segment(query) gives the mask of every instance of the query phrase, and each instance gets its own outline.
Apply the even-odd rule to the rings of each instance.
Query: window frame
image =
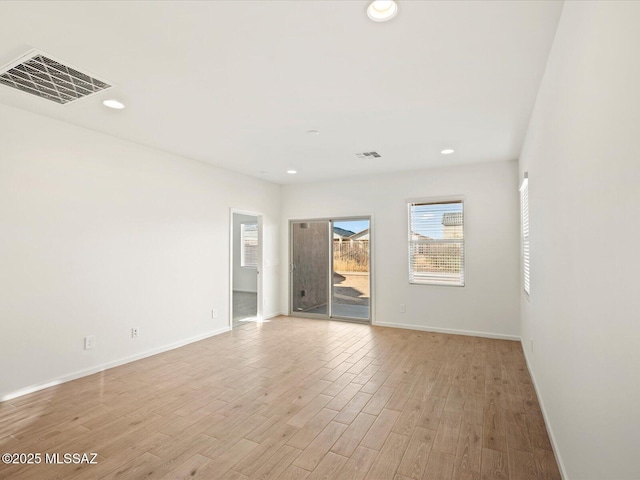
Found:
[[[467,229],[465,223],[466,196],[462,195],[454,195],[450,196],[426,197],[410,199],[406,200],[407,210],[407,219],[406,232],[407,236],[408,272],[408,280],[410,285],[416,285],[452,287],[465,287],[467,282],[466,273],[466,256],[465,254]],[[461,268],[462,278],[460,283],[453,283],[429,280],[415,282],[415,275],[412,271],[412,246],[411,233],[412,207],[418,205],[428,205],[451,204],[459,202],[462,206],[462,239],[458,242],[462,248]]]
[[[240,266],[243,268],[247,268],[258,269],[259,228],[258,223],[248,222],[242,222],[240,225]],[[246,249],[247,247],[245,240],[246,230],[247,226],[255,227],[255,235],[256,243],[255,247],[256,251],[255,258],[255,264],[249,264],[246,259],[247,255]]]

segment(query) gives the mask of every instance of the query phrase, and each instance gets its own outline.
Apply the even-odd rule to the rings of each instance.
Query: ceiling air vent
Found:
[[[61,104],[66,104],[89,96],[112,87],[112,85],[67,65],[41,52],[34,50],[17,60],[0,69],[0,84],[11,87],[36,96]]]
[[[379,153],[374,151],[375,152],[368,152],[358,153],[355,155],[359,158],[365,159],[368,158],[380,158],[381,156]]]

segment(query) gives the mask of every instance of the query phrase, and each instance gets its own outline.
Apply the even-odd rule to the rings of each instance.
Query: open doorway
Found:
[[[262,223],[260,215],[232,210],[232,223],[231,227],[232,235],[231,301],[231,321],[233,328],[249,322],[259,320],[261,314],[260,303],[261,299],[260,290],[261,285],[260,278],[262,255]]]

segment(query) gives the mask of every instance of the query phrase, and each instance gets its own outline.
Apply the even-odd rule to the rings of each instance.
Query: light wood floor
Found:
[[[98,465],[41,465],[0,466],[0,478],[23,479],[196,478],[228,480],[265,479],[294,480],[561,479],[519,343],[515,342],[374,327],[366,325],[282,317],[267,323],[249,323],[227,334],[0,404],[0,452],[98,452]]]

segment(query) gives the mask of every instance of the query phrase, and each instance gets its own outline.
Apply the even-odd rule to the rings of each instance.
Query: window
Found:
[[[241,226],[241,267],[250,267],[257,268],[258,256],[258,225],[254,223],[243,223]]]
[[[522,256],[523,268],[523,288],[528,296],[530,293],[530,251],[529,228],[529,216],[528,193],[528,175],[526,172],[520,189],[521,211]]]
[[[463,200],[434,203],[409,203],[409,282],[413,284],[426,284],[464,286],[464,237]]]

